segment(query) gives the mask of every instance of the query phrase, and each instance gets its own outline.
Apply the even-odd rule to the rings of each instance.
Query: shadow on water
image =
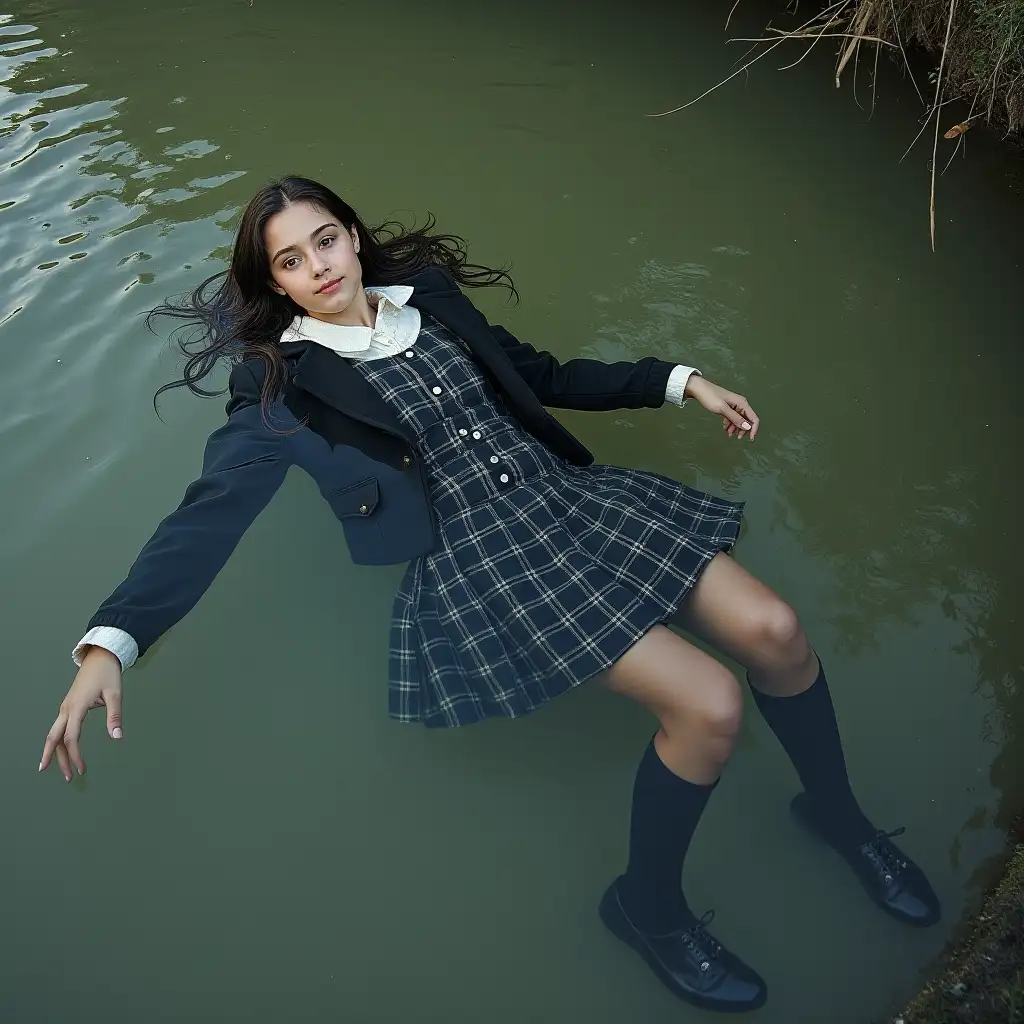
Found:
[[[498,153],[530,152],[498,185],[522,190],[524,215],[428,168],[410,203],[437,193],[497,253],[507,237],[529,285],[523,309],[502,315],[529,336],[551,336],[556,352],[617,359],[659,352],[749,392],[770,429],[756,446],[728,447],[694,412],[565,417],[606,461],[647,466],[747,501],[751,513],[741,557],[801,608],[838,680],[854,769],[886,813],[904,813],[897,790],[945,794],[952,809],[928,834],[927,812],[914,813],[953,902],[988,880],[997,837],[1024,802],[1024,699],[1020,692],[1021,549],[1016,528],[1016,385],[1022,371],[1012,270],[994,279],[985,239],[927,262],[880,216],[859,236],[857,218],[824,224],[825,192],[758,184],[791,169],[761,136],[748,143],[761,161],[752,174],[744,140],[716,117],[655,130],[628,120],[665,97],[638,93],[619,121],[617,46],[632,76],[647,45],[598,25],[572,52],[546,51],[541,69],[516,63],[574,21],[552,4],[548,37],[525,41],[507,24],[508,52],[458,72],[444,70],[448,41],[416,21],[421,43],[400,53],[414,68],[382,103],[390,118],[428,93],[462,98],[466,73],[496,107],[434,117],[456,151],[435,162],[466,163],[482,182],[493,165],[472,152],[481,131]],[[46,650],[45,671],[63,680],[66,639],[187,479],[195,461],[154,424],[148,400],[172,364],[139,328],[137,313],[223,267],[232,220],[256,181],[281,168],[265,152],[287,134],[290,159],[313,171],[336,162],[384,210],[408,175],[391,170],[400,147],[358,163],[339,142],[307,143],[316,123],[261,90],[267,71],[303,48],[283,42],[265,3],[223,2],[215,19],[199,3],[162,15],[160,41],[151,39],[154,12],[122,0],[76,6],[47,0],[0,19],[0,344],[15,355],[0,386],[1,490],[19,497],[5,508],[0,563],[21,598],[8,626]],[[282,860],[311,934],[329,945],[337,924],[310,886],[334,879],[331,856],[381,889],[375,866],[386,864],[411,931],[394,937],[373,918],[368,943],[391,941],[398,962],[434,963],[420,940],[434,934],[435,889],[454,856],[474,853],[444,919],[488,929],[479,941],[569,1013],[583,984],[592,1020],[617,1020],[631,1006],[646,1020],[675,1019],[676,1010],[577,921],[615,854],[577,848],[620,845],[625,792],[646,721],[593,694],[577,695],[533,721],[437,739],[386,730],[377,689],[353,696],[345,736],[376,781],[345,808],[368,834],[349,835],[326,810],[343,798],[304,779],[294,819],[280,803],[263,856]],[[226,629],[285,630],[311,641],[334,635],[333,614],[352,623],[353,664],[379,675],[383,659],[357,642],[378,635],[391,580],[338,594],[323,568],[328,524],[293,530],[311,497],[300,489],[285,490],[255,534],[272,545],[285,535],[296,566],[282,565],[271,586],[287,594],[314,573],[318,600],[307,616],[238,607],[222,587],[204,605]],[[85,917],[104,909],[54,883],[62,827],[39,820],[37,791],[20,782],[7,807],[25,826],[2,863],[27,894],[17,908],[33,952],[11,951],[23,974],[0,980],[0,1006],[28,1007],[46,983],[38,900],[55,917],[66,899]],[[142,872],[140,850],[167,867],[167,875],[135,879],[143,906],[174,916],[169,878],[209,885],[207,859],[188,848],[194,816],[227,863],[234,831],[259,820],[259,799],[231,775],[239,807],[177,808],[174,787],[154,795],[104,777],[157,836],[164,816],[182,826],[166,851],[133,834],[128,871]],[[864,929],[845,946],[823,947],[814,1012],[831,999],[839,1021],[905,991],[937,945],[908,947]],[[140,679],[198,673],[220,722],[235,708],[217,630],[195,626]],[[204,919],[205,901],[197,912],[209,934],[187,935],[211,959],[175,960],[183,986],[212,991],[255,973],[224,951],[252,940]],[[734,905],[734,934],[776,959],[781,1020],[812,1010],[772,933],[783,896],[765,894],[748,926]],[[349,1005],[370,1021],[382,991],[409,1013],[380,962],[348,948],[365,981],[340,994],[289,965],[313,1006]],[[648,175],[610,241],[603,198],[638,168],[594,144],[607,119],[646,153]],[[715,816],[693,872],[709,890],[722,889],[750,836]],[[760,822],[789,779],[742,756],[728,813]],[[20,772],[57,693],[15,693],[4,744]],[[536,1007],[518,992],[497,1007],[498,972],[481,974],[448,1019],[470,1020],[474,997],[509,1021]],[[789,80],[737,101],[728,119],[779,117],[791,104]],[[171,404],[170,418],[196,445],[219,417],[219,406]],[[699,202],[669,191],[684,174],[724,180],[702,222]],[[232,563],[231,587],[266,585],[256,541]],[[581,254],[575,269],[535,241],[548,224],[558,224]],[[766,861],[789,881],[812,862],[784,861],[785,834],[762,836]],[[590,56],[612,63],[600,115],[588,118]],[[589,181],[558,178],[556,167],[580,154],[610,162]],[[135,994],[143,1002],[167,984],[150,963],[133,962]],[[282,934],[293,935],[282,885],[267,884],[263,898]],[[873,994],[851,963],[874,954],[891,962]],[[263,736],[294,728],[273,711],[249,710],[248,727]],[[547,879],[538,835],[580,876]],[[564,933],[584,950],[555,988]],[[506,945],[473,893],[486,893],[513,936]],[[826,238],[831,230],[846,240],[801,257],[797,239]],[[792,915],[794,935],[826,926],[812,908]],[[677,202],[686,237],[665,222],[660,195]],[[178,767],[184,792],[207,786],[199,768]],[[113,509],[107,491],[142,490],[125,512]],[[254,881],[245,865],[220,883],[227,893]],[[401,874],[410,835],[416,835],[416,880]],[[427,1005],[440,1005],[439,982],[421,967]],[[507,811],[471,820],[496,790]],[[754,722],[740,754],[770,745]],[[215,667],[200,672],[183,651],[192,642]],[[719,41],[716,24],[693,19],[693,36]],[[267,652],[265,677],[286,669],[285,653]],[[310,655],[312,677],[329,671],[328,651]],[[195,740],[195,763],[210,768],[219,759]],[[541,901],[539,933],[519,900]],[[263,925],[247,903],[240,919],[255,935]],[[852,191],[859,182],[830,164],[826,172]],[[604,973],[623,968],[623,984],[599,988]],[[361,114],[358,128],[371,138],[381,119]],[[96,394],[96,380],[114,373],[115,393]],[[973,307],[986,309],[992,327],[979,331]],[[304,738],[293,736],[288,755],[305,758]],[[38,679],[38,666],[25,654],[18,670]],[[46,606],[55,621],[40,624],[32,609]],[[970,302],[948,302],[955,284]],[[265,783],[284,787],[288,767]],[[134,762],[139,776],[161,765]],[[74,360],[73,377],[53,373]]]

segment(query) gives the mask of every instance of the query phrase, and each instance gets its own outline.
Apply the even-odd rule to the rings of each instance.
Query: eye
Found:
[[[328,235],[321,238],[319,245],[323,248],[330,245],[335,240],[335,236]]]
[[[298,261],[298,257],[293,256],[288,258],[283,262],[282,267],[283,269],[288,270],[293,269],[297,265]]]

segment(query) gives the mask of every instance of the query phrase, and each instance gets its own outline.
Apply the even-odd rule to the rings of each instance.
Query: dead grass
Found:
[[[780,18],[782,24],[769,24],[759,37],[731,39],[751,46],[731,74],[692,100],[652,116],[665,116],[680,112],[740,75],[784,44],[803,48],[798,57],[778,69],[783,71],[796,65],[822,43],[836,47],[835,85],[840,87],[852,61],[855,79],[862,48],[868,47],[875,68],[881,51],[888,52],[901,62],[923,104],[924,114],[920,136],[932,128],[932,157],[930,167],[930,237],[935,248],[935,188],[940,149],[940,134],[951,141],[950,160],[959,151],[967,131],[977,122],[984,122],[1008,136],[1024,136],[1024,0],[820,0],[808,10],[807,2],[791,1]],[[906,50],[911,47],[932,53],[936,66],[924,82],[914,72]],[[955,122],[944,115],[944,108],[960,99],[970,104],[966,118]],[[740,0],[734,0],[725,23],[727,31]],[[874,108],[874,76],[870,71]]]
[[[947,953],[939,974],[922,989],[901,1014],[889,1019],[907,1024],[1024,1024],[1024,844],[1016,846],[1002,880],[986,900],[980,913],[973,919],[964,938]]]

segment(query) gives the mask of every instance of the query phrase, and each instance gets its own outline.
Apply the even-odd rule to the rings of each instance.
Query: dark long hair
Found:
[[[406,229],[401,223],[391,220],[371,229],[360,220],[354,209],[326,186],[304,177],[288,176],[267,184],[248,202],[239,224],[228,269],[211,277],[180,299],[163,303],[149,313],[145,322],[153,330],[155,319],[165,317],[184,322],[171,333],[186,358],[181,378],[160,387],[153,401],[166,391],[184,386],[200,397],[214,397],[224,392],[205,389],[201,384],[221,359],[232,363],[255,357],[267,365],[260,402],[265,412],[282,387],[287,371],[278,343],[282,333],[303,310],[289,298],[270,289],[270,265],[263,232],[270,218],[293,203],[308,202],[337,219],[347,229],[356,228],[360,243],[358,254],[364,285],[402,284],[418,271],[435,264],[446,268],[460,284],[477,287],[501,283],[517,296],[514,284],[505,268],[495,270],[469,262],[465,240],[457,236],[433,233],[436,222],[430,215],[423,226]]]

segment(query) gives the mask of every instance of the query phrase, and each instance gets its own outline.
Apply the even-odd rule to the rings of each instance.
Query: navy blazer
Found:
[[[311,341],[281,345],[290,374],[266,424],[259,404],[265,364],[256,358],[236,364],[230,375],[226,423],[211,434],[206,446],[201,476],[189,486],[180,505],[158,527],[119,586],[90,620],[89,626],[114,626],[134,637],[141,654],[194,606],[215,578],[244,533],[273,496],[294,464],[310,474],[343,526],[353,562],[364,564],[400,563],[428,553],[436,546],[435,523],[413,441],[392,410],[348,360]],[[431,267],[408,282],[415,289],[409,302],[462,337],[511,414],[537,439],[572,464],[588,465],[594,458],[544,407],[596,410],[661,406],[673,364],[650,356],[635,362],[606,363],[588,359],[558,360],[490,324],[461,291],[448,271]]]

